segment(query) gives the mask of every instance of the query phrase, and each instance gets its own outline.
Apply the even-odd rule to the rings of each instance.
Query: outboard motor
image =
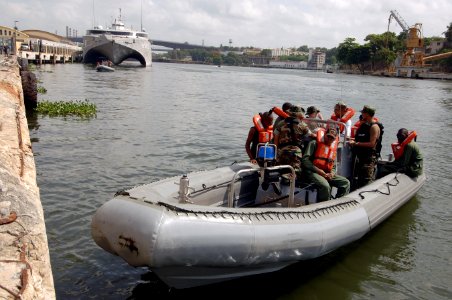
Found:
[[[267,143],[259,143],[257,146],[257,152],[256,159],[260,166],[263,167],[272,166],[276,164],[276,156],[277,150],[276,145]]]
[[[267,143],[264,144],[262,143],[258,144],[258,148],[256,158],[260,166],[264,166],[261,169],[262,189],[266,191],[271,184],[275,192],[279,195],[281,194],[281,190],[279,187],[280,178],[281,174],[280,175],[280,170],[276,170],[268,169],[266,168],[276,165],[276,156],[277,150],[276,145]]]

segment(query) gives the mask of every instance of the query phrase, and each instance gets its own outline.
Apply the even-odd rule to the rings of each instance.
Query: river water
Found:
[[[54,279],[58,299],[151,299],[192,297],[203,298],[256,297],[262,299],[452,299],[452,259],[451,177],[452,163],[452,81],[417,80],[335,74],[307,71],[154,63],[151,68],[120,67],[113,73],[98,73],[91,67],[78,64],[46,65],[36,71],[40,84],[48,90],[47,94],[39,96],[40,100],[88,100],[97,105],[97,117],[89,120],[72,117],[47,117],[31,114],[28,120],[37,169],[37,178],[44,210]],[[317,105],[325,117],[329,116],[337,100],[342,100],[358,110],[365,104],[373,105],[385,127],[383,152],[388,153],[398,128],[403,127],[418,131],[418,142],[424,154],[424,168],[429,179],[415,197],[386,221],[361,240],[320,259],[300,263],[279,272],[236,280],[231,282],[186,290],[170,290],[145,268],[134,268],[95,245],[90,236],[90,222],[94,211],[121,189],[196,170],[209,169],[247,159],[244,144],[254,114],[289,101],[304,106]]]

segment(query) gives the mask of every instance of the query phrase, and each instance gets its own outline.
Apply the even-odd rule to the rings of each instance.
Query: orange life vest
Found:
[[[259,114],[255,114],[253,118],[253,122],[255,127],[258,131],[259,135],[259,143],[265,143],[270,142],[273,138],[273,127],[271,124],[269,127],[265,128],[262,122],[261,117]]]
[[[335,121],[339,121],[340,122],[345,123],[353,117],[355,113],[355,111],[353,108],[349,107],[346,109],[346,113],[340,118],[339,118],[333,113],[330,118],[331,119]],[[341,133],[345,128],[344,127],[344,125],[340,124],[340,129]]]
[[[358,129],[364,122],[363,120],[359,120],[352,126],[351,131],[351,138],[354,138]],[[378,123],[379,121],[379,119],[377,117],[373,117],[373,121],[371,122]]]
[[[313,164],[318,168],[328,173],[333,169],[335,161],[337,154],[337,150],[339,142],[339,136],[332,142],[330,146],[327,146],[324,142],[325,128],[320,128],[317,132],[317,139],[316,137],[317,147],[314,156]]]
[[[275,106],[275,107],[272,108],[272,111],[278,115],[280,117],[284,119],[288,117],[289,116],[288,113],[287,113],[280,108]]]
[[[395,159],[396,159],[400,158],[403,154],[405,148],[407,144],[409,144],[417,135],[418,134],[414,131],[411,131],[405,140],[401,143],[395,142],[397,143],[392,143],[391,145],[394,155]]]

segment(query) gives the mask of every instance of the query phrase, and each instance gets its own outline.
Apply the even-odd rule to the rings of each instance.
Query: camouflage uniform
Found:
[[[279,136],[279,143],[277,161],[279,165],[289,165],[294,168],[298,178],[300,178],[301,170],[301,163],[303,144],[304,138],[310,134],[310,132],[306,124],[297,120],[296,118],[288,117],[281,126],[276,129],[275,134]]]

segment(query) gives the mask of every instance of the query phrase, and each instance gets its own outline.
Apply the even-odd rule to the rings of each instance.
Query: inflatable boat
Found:
[[[274,159],[275,148],[270,145],[258,149],[265,162],[262,167],[246,162],[165,179],[119,192],[97,210],[92,220],[92,236],[96,243],[105,250],[124,259],[131,266],[146,266],[171,288],[188,288],[223,281],[245,276],[275,271],[302,260],[317,258],[359,239],[387,218],[416,194],[426,180],[425,175],[413,178],[397,173],[390,174],[341,198],[316,203],[316,188],[310,185],[301,185],[295,182],[294,170],[289,166],[268,166],[267,161]],[[350,172],[345,166],[349,165],[350,150],[344,138],[338,154],[338,170],[344,174]]]

